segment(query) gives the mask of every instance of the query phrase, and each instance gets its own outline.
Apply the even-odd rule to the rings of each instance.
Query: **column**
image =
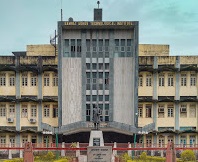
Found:
[[[16,92],[16,106],[15,104],[16,108],[16,122],[15,120],[16,126],[16,131],[19,132],[21,128],[20,125],[20,120],[21,118],[20,113],[21,115],[20,110],[20,102],[17,100],[21,98],[20,89],[21,86],[20,81],[20,73],[19,69],[20,63],[20,56],[15,56],[15,60],[16,74],[16,80],[15,84]],[[17,146],[20,146],[20,133],[17,133],[16,136],[16,142]]]
[[[43,89],[42,84],[42,73],[43,75],[42,68],[42,56],[39,56],[38,59],[39,64],[38,65],[39,72],[38,75],[38,97],[37,97],[39,101],[38,104],[38,131],[42,131],[42,101],[43,97],[42,90]]]
[[[158,62],[157,56],[154,56],[154,60],[153,67],[154,71],[153,76],[153,100],[157,100],[156,101],[158,100],[158,96],[157,91],[158,86],[157,82],[158,84],[157,79],[158,75],[157,71],[158,67],[158,63],[157,60]],[[157,102],[154,102],[153,107],[153,121],[155,124],[155,130],[157,130]]]
[[[180,92],[180,58],[178,55],[176,58],[176,63],[175,67],[179,70],[176,71],[175,78],[175,101],[176,99],[175,106],[175,130],[179,130],[179,115],[180,113],[179,108]]]

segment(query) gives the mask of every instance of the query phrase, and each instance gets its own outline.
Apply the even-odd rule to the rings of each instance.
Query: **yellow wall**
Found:
[[[44,45],[27,45],[27,56],[55,56],[55,49],[52,45],[48,44]]]

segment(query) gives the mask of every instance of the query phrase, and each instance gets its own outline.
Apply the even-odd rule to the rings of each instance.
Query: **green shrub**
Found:
[[[141,161],[142,160],[146,160],[147,156],[147,153],[146,152],[142,152],[140,156]]]
[[[23,162],[23,159],[21,158],[16,158],[14,159],[6,160],[3,162]]]
[[[196,159],[194,152],[191,150],[186,150],[181,153],[181,157],[182,161],[187,162],[191,161],[195,161]]]
[[[60,159],[58,160],[53,161],[55,162],[68,162],[68,160],[66,159]]]

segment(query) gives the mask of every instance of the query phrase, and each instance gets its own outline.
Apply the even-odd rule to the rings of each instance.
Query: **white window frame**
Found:
[[[159,80],[158,78],[159,82],[159,85],[160,87],[165,86],[165,75],[163,74],[159,74]]]
[[[28,118],[28,106],[26,105],[22,105],[21,112],[21,117],[24,118]]]
[[[50,74],[48,73],[44,73],[44,86],[50,86]]]
[[[46,105],[44,105],[44,111],[43,115],[45,118],[49,118],[50,116],[50,105],[48,104]]]
[[[152,85],[152,74],[146,74],[146,86],[147,86],[151,87]]]
[[[141,118],[143,117],[143,106],[144,105],[140,104],[138,106],[138,117]]]
[[[0,73],[0,86],[6,86],[6,73]]]
[[[9,107],[9,117],[10,117],[14,118],[15,116],[15,105],[14,104],[10,104]]]
[[[37,116],[37,105],[31,105],[31,117],[36,118]]]
[[[174,117],[174,106],[172,105],[168,105],[167,110],[167,117]]]
[[[186,73],[182,73],[181,76],[181,86],[187,86],[187,74]]]
[[[142,88],[143,84],[143,75],[139,74],[141,75],[139,75],[138,86],[141,86]]]
[[[172,74],[168,74],[168,86],[174,86],[174,75]]]
[[[15,74],[10,74],[9,77],[9,86],[15,86]]]
[[[55,73],[53,75],[53,86],[58,86],[58,75],[59,74]]]
[[[1,104],[0,107],[0,117],[6,117],[6,104]]]
[[[190,86],[196,86],[196,73],[191,73],[190,76]]]
[[[37,86],[37,74],[32,73],[31,76],[31,84],[29,85],[33,86]]]
[[[22,86],[28,86],[28,73],[22,73]]]
[[[147,104],[145,105],[146,109],[146,116],[144,117],[148,118],[152,118],[152,104]]]

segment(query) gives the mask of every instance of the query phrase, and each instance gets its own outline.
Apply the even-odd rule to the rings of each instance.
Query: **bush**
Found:
[[[53,161],[55,162],[68,162],[68,160],[66,159],[60,159],[58,160]]]
[[[194,152],[191,150],[186,150],[181,153],[181,157],[182,161],[187,162],[192,161],[196,161],[196,158]]]
[[[142,152],[140,156],[141,161],[142,160],[146,160],[147,156],[147,153],[146,152]]]
[[[23,159],[21,158],[16,158],[14,159],[6,160],[3,162],[23,162]]]

